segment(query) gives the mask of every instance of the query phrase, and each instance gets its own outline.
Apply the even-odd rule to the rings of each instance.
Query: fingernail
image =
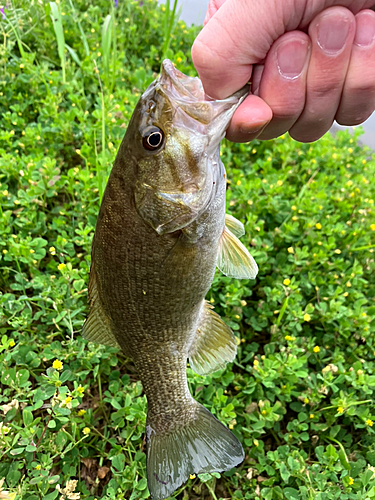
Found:
[[[244,125],[240,127],[239,128],[239,132],[244,135],[247,135],[258,134],[263,131],[263,129],[269,124],[269,120],[268,122],[260,124],[257,126],[253,124]]]
[[[354,41],[356,45],[365,47],[369,46],[373,43],[375,36],[375,23],[373,15],[362,14],[356,17],[356,33]]]
[[[320,47],[327,52],[334,53],[340,52],[345,45],[348,36],[350,24],[350,20],[346,15],[328,14],[320,18],[317,28],[318,33],[317,40]]]
[[[289,40],[280,44],[276,52],[278,70],[282,76],[288,79],[295,79],[301,74],[305,65],[310,44],[304,40]]]

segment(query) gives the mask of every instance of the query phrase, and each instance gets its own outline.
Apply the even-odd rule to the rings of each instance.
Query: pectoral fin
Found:
[[[82,334],[89,341],[106,345],[120,348],[120,347],[111,329],[110,323],[108,318],[104,311],[100,302],[96,280],[94,265],[92,263],[90,272],[89,291],[89,296],[90,310],[89,315],[83,327]]]
[[[201,375],[205,375],[223,368],[228,362],[232,362],[236,356],[237,346],[236,340],[231,330],[223,321],[218,314],[213,311],[213,307],[205,300],[202,315],[193,345],[189,353],[189,361],[192,368],[195,372]]]
[[[226,225],[224,228],[220,241],[219,248],[219,253],[217,263],[217,267],[227,276],[239,279],[255,279],[258,272],[258,267],[255,261],[246,248]],[[237,234],[239,234],[239,221],[233,218],[231,218],[230,224]],[[234,226],[232,219],[234,219],[238,224]]]
[[[236,218],[229,214],[225,214],[225,225],[233,234],[235,236],[240,239],[245,233],[244,225],[238,220]]]

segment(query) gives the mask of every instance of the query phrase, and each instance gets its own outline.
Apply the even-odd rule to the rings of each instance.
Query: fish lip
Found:
[[[191,77],[184,74],[177,69],[170,60],[166,59],[162,64],[161,74],[156,81],[155,90],[165,95],[171,105],[182,117],[180,124],[196,132],[199,130],[208,137],[209,147],[210,154],[218,146],[221,139],[225,136],[225,132],[235,111],[249,92],[249,84],[232,95],[222,100],[215,100],[205,94],[201,80],[197,77]],[[188,115],[188,119],[184,119],[183,115]]]
[[[176,89],[188,96],[193,100],[210,102],[214,103],[219,102],[223,103],[226,102],[230,103],[241,98],[246,96],[249,92],[250,86],[246,85],[230,96],[224,99],[214,99],[205,93],[201,80],[197,77],[191,77],[179,71],[169,59],[165,59],[162,64],[161,74],[159,78],[160,83],[165,85],[171,82]]]
[[[239,105],[249,92],[250,88],[248,84],[232,95],[224,99],[214,99],[205,93],[201,80],[197,77],[190,77],[179,71],[169,59],[165,59],[162,64],[161,74],[156,82],[158,87],[166,96],[170,100],[177,106],[182,107],[186,112],[188,107],[200,104],[201,107],[206,106],[207,111],[210,107],[211,111],[203,122],[208,124],[226,111],[232,111],[228,124],[232,115]],[[200,116],[200,121],[204,117]]]

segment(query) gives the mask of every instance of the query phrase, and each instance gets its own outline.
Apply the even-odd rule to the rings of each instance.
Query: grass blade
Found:
[[[73,13],[73,18],[74,18],[79,30],[81,35],[81,39],[85,50],[86,57],[88,57],[90,53],[89,47],[85,33],[79,20],[75,9],[72,0],[69,0],[70,5]]]
[[[50,2],[51,12],[51,17],[56,37],[58,47],[58,51],[61,63],[62,71],[62,80],[65,85],[66,82],[66,70],[65,47],[65,43],[63,26],[62,21],[62,17],[59,8],[55,2]]]
[[[109,67],[112,37],[113,19],[112,15],[108,14],[105,18],[102,29],[102,47],[103,61],[105,77],[108,86],[109,80]]]
[[[166,0],[165,8],[164,27],[164,42],[162,52],[162,62],[165,58],[170,44],[171,36],[173,32],[175,25],[175,21],[179,18],[176,15],[177,4],[178,0],[174,0],[172,11],[171,12],[170,5],[170,0]]]
[[[75,61],[81,68],[82,64],[78,56],[76,51],[71,47],[67,44],[65,44],[66,49],[67,49],[71,56],[74,61]]]

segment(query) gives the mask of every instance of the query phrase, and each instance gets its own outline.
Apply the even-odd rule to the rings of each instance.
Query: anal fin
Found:
[[[89,298],[90,308],[89,315],[83,326],[82,335],[84,337],[89,341],[106,345],[120,348],[120,347],[111,329],[110,321],[104,311],[100,301],[96,280],[95,270],[92,263],[90,271],[89,290]]]
[[[232,362],[236,356],[237,346],[236,340],[231,330],[223,321],[218,314],[213,311],[213,308],[206,300],[203,307],[202,315],[194,342],[189,353],[189,361],[192,369],[197,373],[201,375],[205,375],[223,368],[228,362]]]

